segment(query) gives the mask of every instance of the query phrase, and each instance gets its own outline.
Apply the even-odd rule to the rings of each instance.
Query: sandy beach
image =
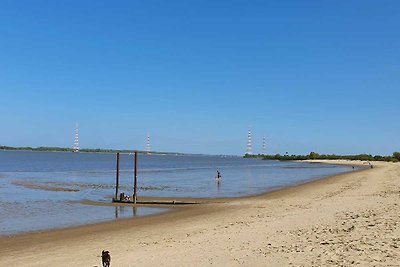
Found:
[[[0,238],[1,249],[0,260],[2,266],[101,266],[100,254],[103,249],[111,251],[111,266],[304,266],[400,266],[400,163],[373,162],[374,168],[335,176],[252,197],[214,200],[203,204],[179,207],[168,213],[140,218],[123,220],[79,227]],[[325,161],[327,163],[365,165],[365,162]]]

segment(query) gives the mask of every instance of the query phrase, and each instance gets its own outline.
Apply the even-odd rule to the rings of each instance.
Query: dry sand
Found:
[[[400,163],[374,163],[375,168],[332,177],[254,197],[219,200],[211,203],[179,208],[169,213],[142,218],[85,226],[69,229],[22,235],[8,238],[0,238],[1,249],[0,258],[1,266],[101,266],[100,252],[104,249],[109,250],[112,258],[111,266],[289,266],[400,266]],[[329,163],[362,164],[361,162],[329,161]]]

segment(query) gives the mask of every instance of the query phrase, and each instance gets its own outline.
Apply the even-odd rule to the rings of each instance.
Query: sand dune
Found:
[[[100,254],[103,249],[109,250],[112,258],[111,266],[301,266],[400,266],[400,163],[375,163],[375,168],[332,177],[254,197],[221,200],[191,207],[181,207],[169,213],[131,220],[127,220],[26,235],[0,239],[2,251],[0,261],[3,266],[101,266]],[[363,162],[329,161],[329,163],[356,164]]]

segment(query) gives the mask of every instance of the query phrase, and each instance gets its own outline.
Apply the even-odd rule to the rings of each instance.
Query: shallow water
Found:
[[[138,207],[134,209],[130,207],[94,206],[77,203],[78,201],[87,200],[109,203],[115,192],[115,154],[33,152],[11,151],[0,151],[0,235],[14,234],[23,232],[43,230],[145,215],[162,212],[166,209]],[[177,197],[234,197],[255,194],[335,174],[351,171],[351,167],[293,162],[266,161],[236,157],[198,156],[183,156],[139,155],[138,170],[138,196]],[[131,195],[133,190],[133,155],[121,155],[120,191]],[[217,184],[214,179],[217,169],[222,173],[221,183]]]

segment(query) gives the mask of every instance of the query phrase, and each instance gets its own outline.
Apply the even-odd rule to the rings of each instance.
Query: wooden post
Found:
[[[119,164],[120,154],[119,151],[116,155],[116,187],[115,200],[118,200],[118,196],[119,182]]]
[[[137,201],[137,161],[138,155],[137,151],[135,151],[134,156],[134,201],[135,205]]]

